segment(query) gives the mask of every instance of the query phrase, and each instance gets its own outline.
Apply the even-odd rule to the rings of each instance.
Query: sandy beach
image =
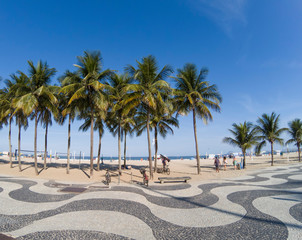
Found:
[[[31,158],[22,158],[22,170],[20,173],[17,162],[13,157],[13,168],[10,168],[9,160],[9,156],[2,156],[0,159],[0,174],[3,175],[24,177],[69,182],[87,183],[102,182],[104,179],[105,169],[109,168],[112,178],[112,183],[130,183],[131,181],[138,182],[142,182],[142,176],[138,169],[149,166],[147,160],[140,161],[132,160],[127,161],[127,165],[132,167],[127,170],[122,170],[122,175],[119,177],[117,173],[118,164],[118,160],[109,161],[109,160],[100,165],[101,171],[94,171],[92,177],[89,176],[89,161],[82,161],[79,169],[79,164],[78,160],[71,160],[70,173],[66,175],[66,160],[62,159],[56,160],[47,159],[47,170],[42,169],[43,164],[42,159],[38,160],[39,171],[39,175],[36,175],[34,169],[34,160]],[[203,181],[211,179],[222,179],[243,176],[256,169],[266,168],[271,166],[271,160],[270,156],[265,156],[257,157],[247,157],[246,162],[246,169],[235,170],[232,164],[232,159],[227,159],[228,161],[227,169],[225,172],[222,165],[219,173],[216,173],[214,167],[212,159],[201,159],[201,174],[197,176],[196,164],[196,160],[182,159],[184,160],[171,160],[169,166],[171,173],[168,177],[173,177],[188,176],[192,178],[192,181]],[[297,153],[290,153],[287,157],[287,154],[280,156],[274,156],[274,165],[276,166],[294,164],[298,162],[298,158]],[[167,177],[168,175],[161,173],[154,173],[154,179],[150,181],[150,184],[159,184],[158,177]],[[162,163],[158,161],[158,167],[162,167]],[[237,161],[240,161],[241,157],[237,157]],[[95,162],[95,170],[96,168],[96,160]]]

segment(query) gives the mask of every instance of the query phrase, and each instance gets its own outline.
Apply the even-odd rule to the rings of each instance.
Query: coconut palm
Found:
[[[28,127],[28,121],[27,116],[24,115],[22,111],[18,111],[15,116],[16,116],[16,123],[18,126],[18,165],[20,173],[22,171],[21,162],[21,131],[22,127],[23,127],[25,131]]]
[[[52,114],[53,112],[56,116],[58,111],[58,110],[56,105],[52,104],[49,105],[50,109],[46,107],[40,110],[40,113],[38,121],[40,121],[42,126],[45,128],[45,142],[44,159],[44,170],[45,170],[47,166],[46,162],[47,158],[47,146],[48,128],[50,126],[52,126]]]
[[[3,127],[3,124],[7,125],[7,122],[8,118],[6,114],[7,107],[8,105],[9,107],[8,102],[6,98],[7,92],[7,88],[4,87],[3,89],[0,89],[0,129],[4,128]],[[0,82],[2,80],[1,76],[0,78]]]
[[[124,169],[126,169],[126,160],[127,142],[127,135],[128,135],[132,136],[134,131],[135,123],[136,125],[134,118],[134,114],[135,116],[136,109],[134,108],[133,110],[128,113],[128,115],[123,117],[121,122],[122,132],[122,138],[124,142]]]
[[[90,114],[90,172],[90,176],[94,175],[93,174],[93,141],[94,115],[96,111],[101,110],[107,110],[107,103],[105,95],[103,91],[103,85],[100,81],[108,77],[112,74],[111,70],[102,71],[102,60],[100,52],[97,51],[93,52],[88,52],[84,51],[84,56],[77,56],[78,64],[74,64],[75,67],[77,67],[77,74],[81,77],[82,81],[78,83],[71,84],[62,88],[60,92],[65,93],[72,92],[77,89],[69,101],[69,105],[70,104],[75,101],[83,103],[82,110]]]
[[[22,110],[26,116],[32,114],[35,121],[34,146],[34,150],[35,172],[37,176],[39,174],[38,170],[37,161],[37,128],[40,111],[46,108],[52,108],[52,105],[56,104],[57,100],[55,96],[51,90],[49,86],[51,79],[55,74],[56,72],[55,68],[50,68],[46,62],[39,61],[35,67],[32,61],[28,61],[29,66],[30,92],[22,96],[15,104],[17,110]]]
[[[195,64],[187,63],[182,69],[178,69],[178,75],[174,78],[176,82],[176,88],[174,92],[175,96],[175,101],[178,107],[178,113],[186,115],[192,111],[193,113],[193,126],[194,132],[196,153],[197,167],[197,173],[200,174],[200,162],[198,146],[196,126],[196,117],[202,118],[205,124],[210,120],[211,122],[213,118],[210,110],[212,109],[215,111],[220,112],[220,105],[222,98],[218,90],[216,85],[212,85],[207,81],[205,79],[208,73],[208,70],[204,68],[198,72],[197,68]]]
[[[95,120],[94,121],[94,130],[97,131],[98,131],[99,137],[98,151],[97,160],[97,171],[101,170],[100,169],[100,160],[102,137],[104,133],[104,121],[106,116],[106,112],[102,111],[98,111],[94,116]],[[83,112],[77,117],[80,119],[85,119],[84,123],[79,127],[79,130],[86,131],[90,128],[91,118],[90,120],[90,115],[84,112]]]
[[[97,159],[97,171],[100,171],[100,161],[101,149],[102,139],[104,132],[104,117],[99,115],[97,115],[97,118],[95,124],[99,134],[98,152]]]
[[[1,122],[5,124],[6,126],[8,123],[9,127],[9,137],[8,135],[9,141],[9,151],[10,165],[11,169],[13,167],[12,162],[11,140],[11,126],[13,118],[13,114],[14,110],[11,104],[11,102],[13,98],[12,94],[9,92],[11,92],[9,84],[11,82],[6,82],[6,87],[2,89],[1,94],[0,104],[1,108]]]
[[[158,133],[164,138],[166,137],[168,133],[174,134],[174,132],[172,128],[170,126],[176,127],[179,128],[179,124],[177,118],[172,116],[166,115],[155,115],[152,121],[154,125],[154,129],[155,145],[155,172],[157,169],[157,163],[158,143]]]
[[[15,110],[14,100],[16,99],[18,87],[17,86],[17,76],[13,74],[13,75],[10,76],[11,80],[9,79],[5,81],[5,87],[2,91],[1,98],[1,118],[7,123],[8,120],[9,128],[9,137],[8,135],[9,141],[9,153],[10,165],[11,169],[13,167],[12,160],[12,155],[11,134],[11,126],[16,109]]]
[[[24,95],[28,93],[30,91],[29,84],[30,82],[28,77],[23,73],[19,71],[17,76],[16,74],[11,75],[12,82],[15,89],[15,97],[12,102],[13,105]],[[14,112],[14,114],[16,119],[16,123],[18,126],[18,161],[19,171],[22,171],[21,166],[21,129],[22,127],[26,130],[28,126],[28,116],[25,115],[22,110],[18,109]]]
[[[5,95],[4,89],[0,89],[0,129],[4,128],[3,127],[3,124],[7,125],[7,118],[4,116],[3,105],[6,105],[5,101],[4,103]],[[1,81],[1,76],[0,79]]]
[[[150,131],[150,119],[151,111],[163,106],[164,106],[164,96],[169,95],[171,90],[169,84],[164,80],[173,73],[172,69],[169,65],[165,65],[160,71],[157,62],[154,56],[150,55],[143,58],[141,62],[137,61],[137,68],[130,65],[127,66],[125,70],[137,81],[137,84],[128,84],[127,90],[131,92],[125,100],[126,103],[130,103],[126,109],[130,109],[139,105],[140,105],[146,109],[147,122],[146,125],[147,132],[148,150],[148,158],[149,162],[150,178],[153,179],[152,158],[151,150]]]
[[[73,101],[70,105],[69,103],[70,99],[81,86],[81,81],[82,81],[81,77],[76,73],[78,72],[71,72],[67,70],[59,79],[59,80],[61,84],[61,88],[59,96],[58,94],[59,100],[59,115],[57,119],[56,120],[59,124],[63,124],[65,120],[67,115],[68,115],[68,130],[67,153],[67,160],[66,173],[69,174],[70,166],[70,155],[71,135],[71,122],[73,122],[76,116],[76,112],[81,108],[83,109],[85,107],[81,107],[81,101]],[[73,86],[67,91],[61,90],[65,87],[70,85]]]
[[[299,162],[301,161],[300,156],[300,148],[302,141],[302,122],[300,119],[296,119],[288,123],[289,127],[288,132],[291,138],[285,143],[288,144],[295,143],[298,149]]]
[[[114,137],[117,133],[118,137],[118,155],[119,171],[121,174],[121,146],[122,128],[122,124],[125,119],[126,115],[129,115],[124,113],[124,109],[126,108],[124,101],[123,101],[127,93],[128,92],[124,89],[132,82],[132,78],[127,74],[123,74],[119,75],[114,73],[106,83],[106,89],[107,89],[111,105],[111,110],[108,116],[107,121],[109,130],[113,133]]]
[[[157,111],[153,111],[151,112],[150,121],[150,126],[152,130],[154,130],[155,157],[154,162],[154,167],[155,173],[157,170],[157,166],[158,144],[158,134],[164,138],[166,137],[168,133],[174,134],[174,132],[171,126],[179,128],[179,123],[177,119],[177,118],[172,116],[173,112],[173,109],[169,114],[163,113],[162,109],[158,108]],[[136,127],[137,135],[140,136],[145,129],[146,131],[146,121],[147,123],[146,115],[144,111],[140,111],[137,113],[136,120]]]
[[[256,152],[259,153],[264,146],[265,146],[268,141],[271,145],[271,166],[273,166],[274,162],[274,157],[273,159],[274,151],[274,143],[278,143],[282,145],[283,145],[283,139],[279,136],[285,131],[289,129],[285,128],[280,128],[279,126],[280,122],[279,117],[281,115],[275,115],[277,114],[273,112],[270,116],[266,114],[263,114],[261,118],[259,117],[257,121],[257,124],[256,129],[258,133],[259,140],[261,140],[261,141],[256,147]]]
[[[27,125],[27,119],[25,123],[24,117],[25,117],[22,111],[16,110],[14,102],[21,97],[24,92],[28,91],[28,79],[26,75],[20,72],[19,71],[19,75],[14,74],[10,75],[10,79],[6,80],[5,85],[7,86],[2,90],[1,99],[1,115],[4,120],[5,118],[6,123],[8,119],[9,125],[9,145],[10,167],[12,167],[12,151],[11,146],[12,148],[11,141],[11,126],[13,119],[15,115],[17,120],[17,125],[19,122],[19,136],[20,134],[21,123],[23,120],[23,123]],[[20,162],[19,160],[19,168],[21,167]],[[19,152],[20,154],[20,150],[19,148]]]
[[[241,149],[243,156],[243,168],[245,168],[246,164],[246,151],[258,143],[257,139],[257,132],[252,123],[250,122],[246,122],[246,120],[243,124],[241,123],[237,124],[235,123],[232,125],[234,129],[229,129],[229,130],[233,135],[234,138],[230,137],[224,137],[223,142],[230,144]]]

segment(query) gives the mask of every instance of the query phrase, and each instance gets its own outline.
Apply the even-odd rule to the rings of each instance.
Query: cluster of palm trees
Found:
[[[300,161],[300,146],[302,142],[302,121],[299,119],[295,119],[288,123],[289,128],[280,128],[280,116],[273,112],[272,111],[271,115],[265,114],[258,118],[256,126],[249,122],[240,123],[238,124],[234,123],[232,126],[233,128],[228,130],[232,133],[233,137],[225,137],[222,142],[228,143],[234,146],[238,147],[242,150],[243,158],[243,168],[245,168],[246,164],[245,160],[246,156],[246,151],[254,146],[255,146],[255,152],[259,154],[261,150],[268,142],[271,147],[271,164],[273,167],[274,161],[274,144],[277,143],[283,145],[285,140],[280,137],[282,133],[286,132],[290,135],[290,139],[285,144],[295,143],[298,149],[299,163]]]
[[[77,56],[78,63],[74,65],[76,71],[67,71],[59,78],[60,86],[50,85],[51,78],[55,76],[56,70],[49,67],[47,63],[41,61],[35,66],[32,61],[28,61],[29,67],[28,75],[19,71],[6,81],[6,86],[0,90],[0,123],[9,125],[9,141],[10,163],[12,167],[11,140],[11,125],[14,118],[19,127],[18,144],[18,159],[20,172],[21,168],[20,154],[21,128],[28,128],[28,118],[35,121],[34,148],[35,171],[38,176],[37,155],[37,127],[40,122],[45,129],[45,139],[44,168],[46,168],[47,146],[47,138],[48,128],[52,123],[52,119],[61,125],[68,118],[67,165],[66,170],[69,174],[69,163],[71,139],[71,124],[75,118],[85,121],[79,129],[85,131],[90,130],[90,176],[93,176],[93,137],[94,131],[98,132],[99,137],[97,171],[100,164],[101,140],[105,126],[112,132],[114,136],[118,135],[118,152],[119,170],[121,174],[121,141],[124,140],[124,161],[126,161],[126,136],[135,133],[139,135],[146,130],[148,142],[148,154],[150,177],[153,178],[153,172],[150,135],[150,131],[154,130],[155,144],[155,156],[157,156],[158,146],[157,135],[165,136],[169,132],[173,133],[172,127],[179,127],[177,118],[178,114],[185,115],[193,111],[193,122],[196,150],[197,170],[200,174],[200,165],[196,127],[196,117],[203,119],[205,123],[212,119],[211,109],[219,112],[222,99],[216,85],[212,85],[205,79],[208,73],[207,69],[198,70],[195,64],[185,64],[183,68],[177,70],[177,74],[173,77],[173,69],[167,64],[160,70],[154,56],[150,55],[137,62],[137,66],[128,65],[125,69],[125,73],[121,74],[109,69],[103,69],[100,51],[93,52],[84,52],[83,56]],[[175,88],[170,86],[168,79],[174,80]],[[157,167],[157,157],[155,157],[154,171]]]

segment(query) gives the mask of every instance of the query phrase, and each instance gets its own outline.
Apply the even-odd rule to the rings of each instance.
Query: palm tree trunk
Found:
[[[245,164],[246,156],[246,152],[244,149],[243,154],[243,169],[245,169],[245,168],[246,162]]]
[[[70,136],[71,130],[71,117],[69,113],[68,128],[68,142],[67,157],[67,164],[66,173],[69,174],[70,164],[70,150],[71,140]]]
[[[298,148],[298,152],[299,162],[301,161],[300,158],[300,153],[301,155],[300,148],[300,143],[297,144]]]
[[[93,114],[93,110],[91,110],[91,127],[90,142],[90,177],[94,176],[93,175],[93,127],[94,123]]]
[[[198,143],[197,137],[196,126],[196,118],[195,107],[193,107],[193,122],[194,132],[195,142],[196,152],[197,168],[197,174],[200,174],[200,160],[199,156]]]
[[[121,124],[119,119],[118,134],[118,160],[119,174],[121,174],[121,128],[120,126]]]
[[[124,169],[126,169],[126,130],[124,130]]]
[[[12,117],[10,117],[9,122],[9,154],[10,158],[9,156],[10,162],[10,168],[14,167],[13,166],[12,161],[12,153],[11,138],[11,127]]]
[[[100,129],[99,132],[99,142],[98,151],[97,166],[97,171],[100,171],[100,160],[101,146],[101,141],[102,135]]]
[[[157,136],[158,134],[157,129],[157,125],[155,128],[155,137],[154,135],[155,139],[155,152],[154,167],[154,171],[157,172],[157,157],[158,147]]]
[[[148,151],[149,157],[148,155],[149,159],[148,158],[149,162],[150,176],[150,179],[153,179],[152,164],[152,156],[151,149],[150,134],[149,124],[150,120],[150,114],[148,109],[147,118],[147,130],[148,146]]]
[[[45,137],[45,145],[44,160],[44,170],[46,170],[46,169],[47,165],[46,167],[47,155],[47,142],[48,128],[48,122],[46,122]]]
[[[274,161],[273,152],[274,154],[273,149],[273,141],[271,144],[271,166],[273,166],[274,162]]]
[[[34,142],[34,158],[35,164],[34,162],[35,167],[35,171],[36,175],[40,174],[38,173],[37,158],[37,127],[38,123],[37,112],[35,114],[35,127]]]
[[[18,159],[19,171],[20,173],[22,169],[21,168],[21,158],[20,160],[21,154],[20,150],[21,148],[21,123],[19,119],[18,128],[19,128],[18,131],[19,129],[18,136]]]

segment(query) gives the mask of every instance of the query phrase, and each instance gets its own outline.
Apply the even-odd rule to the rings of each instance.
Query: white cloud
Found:
[[[245,11],[247,3],[247,0],[191,0],[190,2],[193,7],[198,10],[201,14],[205,15],[214,21],[221,26],[224,31],[229,35],[231,35],[233,26],[235,23],[239,23],[243,25],[247,25],[247,21]]]

